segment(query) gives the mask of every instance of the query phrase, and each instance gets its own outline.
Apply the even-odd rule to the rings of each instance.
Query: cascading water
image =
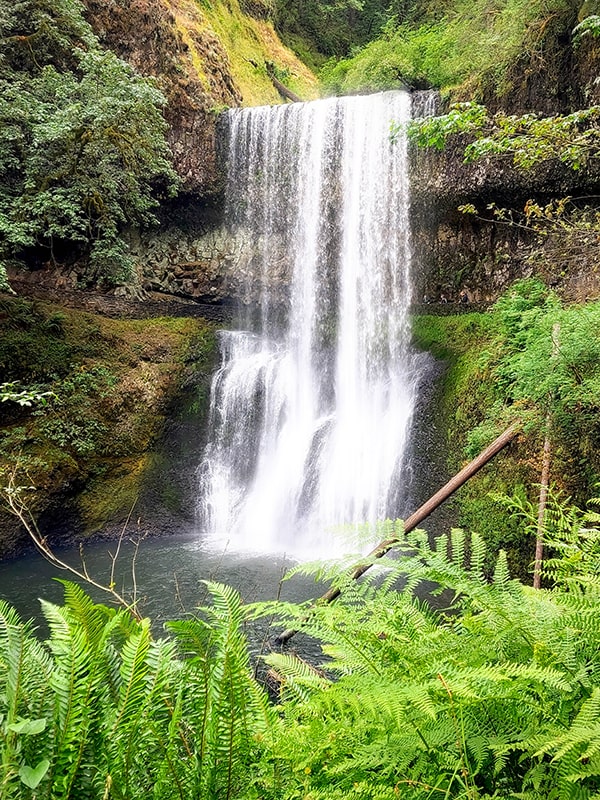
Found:
[[[402,512],[401,501],[407,481],[406,449],[419,369],[409,344],[410,260],[408,169],[406,139],[389,140],[391,122],[406,122],[410,116],[410,96],[405,92],[228,111],[229,151],[227,218],[231,234],[240,241],[247,299],[254,302],[255,314],[248,313],[242,330],[221,333],[222,364],[213,381],[211,400],[211,437],[201,469],[201,513],[210,537],[237,549],[258,551],[281,550],[303,556],[321,556],[340,551],[340,540],[333,532],[343,526],[357,527]]]

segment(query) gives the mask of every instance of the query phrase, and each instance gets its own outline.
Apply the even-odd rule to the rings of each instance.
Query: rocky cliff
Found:
[[[176,169],[183,180],[183,192],[205,197],[214,196],[220,189],[215,133],[219,113],[226,107],[281,102],[280,98],[267,73],[266,63],[274,63],[298,93],[307,98],[316,96],[316,78],[279,40],[271,24],[264,17],[264,8],[260,2],[239,4],[237,0],[221,0],[209,3],[191,0],[86,0],[89,21],[102,43],[130,63],[144,76],[155,76],[168,101],[165,115],[169,125],[168,137],[174,156]]]
[[[444,151],[413,149],[412,214],[417,270],[418,296],[429,302],[456,301],[465,289],[471,302],[486,303],[495,300],[515,279],[537,275],[561,292],[566,299],[581,302],[600,297],[600,257],[597,246],[595,199],[600,193],[600,166],[591,161],[586,169],[574,170],[555,159],[526,170],[515,167],[510,156],[484,159],[476,163],[464,163],[464,140],[456,136]],[[569,217],[552,219],[551,207],[561,198],[572,198]],[[533,203],[549,211],[543,225],[526,215],[526,209]],[[467,207],[473,213],[463,213]]]
[[[464,163],[465,140],[458,135],[449,139],[443,151],[413,149],[413,219],[420,295],[428,300],[456,300],[464,289],[474,302],[491,302],[515,279],[536,274],[558,289],[566,298],[580,302],[600,296],[600,258],[597,251],[597,221],[595,205],[600,191],[600,168],[593,157],[580,169],[570,169],[558,159],[541,163],[529,170],[516,168],[510,156],[482,160],[472,164]],[[600,103],[600,37],[589,32],[579,36],[573,27],[600,14],[600,1],[586,0],[567,6],[569,12],[562,21],[554,14],[539,22],[538,44],[514,63],[500,85],[490,87],[483,99],[490,111],[516,115],[535,114],[550,117],[574,112]],[[525,210],[532,202],[544,208],[551,202],[567,197],[572,198],[570,224],[548,224],[541,232],[525,220]],[[471,100],[465,86],[451,96],[455,100]],[[476,207],[476,214],[461,214],[460,206]]]

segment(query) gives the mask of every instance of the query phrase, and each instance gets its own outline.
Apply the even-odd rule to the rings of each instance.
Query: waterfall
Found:
[[[419,368],[411,349],[408,310],[411,299],[409,197],[406,139],[390,140],[390,125],[410,119],[410,96],[400,91],[368,96],[330,99],[282,106],[232,110],[227,117],[229,143],[226,217],[241,254],[238,269],[249,310],[238,330],[221,332],[222,365],[213,379],[210,416],[211,436],[201,468],[201,517],[208,536],[237,550],[284,551],[304,556],[329,556],[341,548],[339,535],[401,512],[409,474],[406,452]]]

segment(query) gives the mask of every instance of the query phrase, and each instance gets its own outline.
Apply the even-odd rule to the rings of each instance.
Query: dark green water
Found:
[[[294,564],[283,555],[260,554],[256,556],[212,551],[202,546],[196,535],[181,535],[157,539],[146,539],[140,545],[136,553],[130,542],[122,545],[114,575],[117,588],[124,594],[131,595],[134,586],[133,567],[141,611],[159,627],[167,620],[184,616],[206,601],[207,593],[203,580],[220,581],[236,588],[246,603],[280,597],[289,600],[302,600],[318,596],[323,589],[312,580],[295,578],[281,583],[282,575]],[[56,569],[35,552],[0,564],[0,597],[13,604],[23,617],[40,619],[39,597],[59,604],[62,599],[62,587],[54,578],[71,579],[68,573]],[[102,541],[84,546],[85,563],[90,575],[103,584],[110,583],[112,559],[117,547],[117,542]],[[61,559],[81,569],[79,549],[58,550]],[[108,595],[94,590],[89,592],[99,601],[111,603]]]

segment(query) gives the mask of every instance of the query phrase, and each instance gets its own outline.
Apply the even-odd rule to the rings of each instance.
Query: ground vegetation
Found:
[[[69,519],[84,536],[94,533],[111,519],[125,517],[142,492],[154,463],[153,451],[162,432],[174,398],[188,395],[199,414],[212,367],[215,343],[213,326],[199,319],[165,317],[145,320],[113,319],[37,301],[0,294],[0,373],[5,380],[0,386],[0,465],[4,473],[0,483],[29,487],[22,498],[42,525],[46,517],[66,525]],[[23,546],[22,534],[4,512],[1,517],[0,551],[5,555]],[[174,489],[165,477],[160,486],[165,496]]]
[[[397,558],[381,562],[376,575],[353,584],[335,565],[301,568],[319,578],[333,580],[343,592],[335,606],[312,607],[274,602],[245,607],[236,591],[216,583],[207,584],[210,601],[185,620],[167,623],[164,635],[156,635],[141,614],[96,604],[76,585],[66,582],[63,606],[41,601],[49,635],[45,641],[5,603],[0,604],[0,783],[5,798],[77,798],[89,795],[110,798],[239,798],[245,800],[424,798],[554,800],[596,797],[600,786],[598,751],[599,684],[597,606],[599,541],[598,514],[557,505],[550,530],[556,554],[545,566],[550,588],[534,590],[511,578],[502,551],[490,576],[487,572],[483,539],[456,530],[431,545],[421,531],[403,537],[401,523],[396,524]],[[290,652],[269,654],[271,698],[255,678],[241,626],[264,616],[304,630],[321,643],[323,655],[311,664]]]
[[[462,442],[464,458],[473,457],[511,421],[521,420],[524,432],[518,444],[496,458],[494,473],[484,472],[459,491],[458,500],[461,521],[483,535],[491,551],[502,548],[508,551],[510,566],[525,579],[530,567],[532,548],[530,531],[525,537],[518,519],[506,514],[506,508],[496,500],[499,493],[508,493],[533,504],[538,490],[545,433],[550,425],[554,451],[550,479],[555,486],[580,503],[593,494],[600,477],[600,463],[596,456],[600,434],[597,423],[600,404],[600,353],[596,351],[599,303],[562,305],[556,294],[535,278],[515,284],[488,312],[463,314],[456,316],[422,316],[414,318],[415,341],[446,362],[447,367],[439,389],[439,407],[447,433],[453,469],[460,465],[460,448],[455,445]]]
[[[400,8],[388,7],[390,12],[378,35],[362,48],[343,58],[331,59],[322,69],[322,80],[329,91],[347,93],[363,90],[388,89],[403,85],[414,88],[436,87],[460,99],[486,99],[508,103],[518,95],[523,102],[533,100],[523,93],[523,77],[535,81],[534,75],[558,69],[569,71],[573,64],[564,58],[576,48],[583,34],[594,36],[594,25],[579,27],[576,4],[563,0],[494,0],[490,3],[485,0],[455,0],[455,2],[403,3]],[[568,92],[565,81],[548,88],[549,96],[558,111]]]

